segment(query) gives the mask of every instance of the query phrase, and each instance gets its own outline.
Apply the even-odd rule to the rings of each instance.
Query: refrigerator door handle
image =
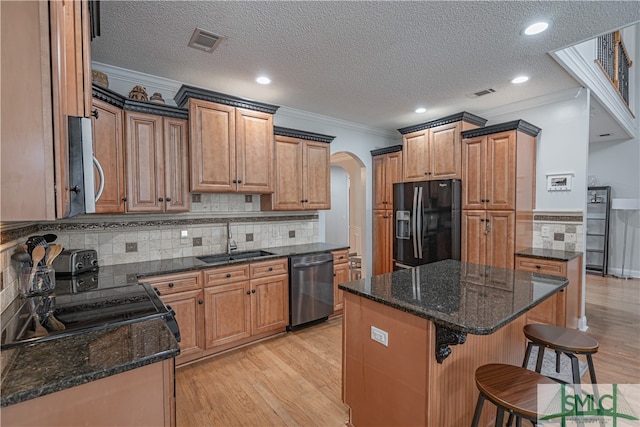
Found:
[[[417,206],[418,208],[416,213],[417,223],[417,233],[415,234],[417,242],[418,252],[418,258],[422,259],[423,255],[423,220],[424,211],[423,200],[423,187],[418,187],[418,202]]]
[[[418,237],[417,233],[418,221],[418,188],[414,186],[413,191],[413,208],[411,211],[411,225],[413,233],[413,257],[418,259],[418,240],[417,242]]]

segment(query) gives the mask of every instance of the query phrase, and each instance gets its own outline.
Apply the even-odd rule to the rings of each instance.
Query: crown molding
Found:
[[[281,106],[275,117],[282,116],[299,119],[302,119],[326,125],[369,134],[394,140],[398,139],[397,134],[393,131],[377,128],[375,128],[357,123],[344,120],[333,117],[318,114],[283,106]]]
[[[575,46],[549,53],[564,69],[583,85],[591,90],[591,94],[600,102],[603,107],[622,128],[627,132],[630,139],[638,137],[639,131],[636,119],[625,104],[611,83],[597,66],[594,61],[583,56],[577,48]]]
[[[148,85],[152,86],[167,93],[171,93],[171,100],[183,83],[181,82],[140,72],[115,66],[92,61],[92,69],[104,72],[109,78],[113,77],[115,79],[135,85],[140,85],[141,81]]]
[[[507,131],[516,130],[534,137],[537,137],[541,129],[534,125],[523,120],[517,120],[503,123],[501,123],[489,126],[460,132],[463,138],[471,138]]]
[[[402,145],[393,145],[395,146],[386,147],[378,149],[372,150],[371,149],[371,154],[372,156],[376,156],[393,153],[397,152],[401,152],[403,147]]]
[[[287,128],[278,126],[274,126],[274,134],[276,135],[289,137],[326,143],[330,143],[336,138],[333,136],[316,133],[295,129]]]
[[[398,129],[398,131],[403,135],[414,132],[423,130],[434,127],[457,122],[464,121],[480,127],[484,126],[486,124],[487,120],[479,116],[464,111],[459,113],[422,123]]]
[[[483,116],[491,118],[503,115],[509,113],[517,112],[563,101],[571,100],[577,98],[584,89],[585,88],[580,87],[578,88],[573,88],[558,92],[543,95],[509,104],[485,110],[482,112]]]

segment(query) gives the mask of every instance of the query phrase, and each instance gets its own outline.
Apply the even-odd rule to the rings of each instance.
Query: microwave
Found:
[[[93,154],[92,123],[90,118],[68,116],[69,151],[69,173],[70,207],[67,217],[72,217],[80,214],[95,213],[97,201],[100,197],[104,188],[104,175],[102,167]],[[95,175],[96,170],[100,182],[96,190]]]

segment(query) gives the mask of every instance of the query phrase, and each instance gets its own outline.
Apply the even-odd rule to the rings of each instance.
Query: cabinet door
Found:
[[[180,354],[176,359],[176,363],[179,364],[200,357],[202,351],[201,336],[203,320],[203,290],[192,290],[194,291],[181,292],[174,294],[161,297],[164,304],[171,307],[175,312],[175,317],[179,327],[181,340],[180,343]]]
[[[514,255],[515,249],[514,245],[515,215],[514,211],[486,211],[486,226],[489,231],[486,235],[486,253],[485,264],[491,266],[512,269],[514,268]]]
[[[305,201],[302,208],[311,210],[326,209],[331,209],[330,184],[330,165],[329,144],[305,141],[304,144],[302,168],[303,168],[303,198]]]
[[[342,263],[340,264],[334,264],[334,312],[338,311],[343,310],[344,304],[344,298],[343,291],[338,288],[338,284],[348,282],[350,281],[350,272],[348,263]]]
[[[125,120],[127,179],[127,212],[162,212],[164,208],[164,162],[162,140],[162,117],[154,115],[125,111]]]
[[[386,210],[373,210],[373,237],[372,241],[373,255],[373,275],[388,273],[392,270],[392,230],[392,211]]]
[[[302,189],[303,183],[302,174],[303,142],[297,139],[281,136],[276,136],[275,141],[276,146],[275,179],[275,191],[273,195],[273,201],[272,208],[275,210],[302,210],[303,193]]]
[[[272,114],[237,108],[236,113],[236,151],[237,191],[262,194],[273,192],[272,176],[273,170],[273,153],[274,149],[273,126],[273,118]]]
[[[228,106],[205,101],[189,99],[190,137],[191,181],[191,192],[232,192],[236,190],[236,185],[233,181],[236,177],[235,108]]]
[[[460,179],[462,176],[462,171],[460,123],[456,122],[435,127],[430,129],[429,153],[430,165],[431,163],[429,178],[430,180],[453,179]]]
[[[462,211],[462,232],[461,239],[462,243],[461,258],[462,262],[477,264],[485,264],[486,241],[485,236],[486,226],[485,211]]]
[[[486,184],[485,197],[488,201],[486,205],[487,209],[515,210],[516,162],[516,147],[515,132],[511,131],[487,136],[486,157]]]
[[[226,285],[215,286],[204,289],[205,303],[205,348],[209,349],[249,337],[251,335],[250,290],[249,280]]]
[[[123,115],[121,109],[105,102],[94,99],[93,106],[97,113],[97,117],[92,116],[93,148],[94,155],[102,167],[104,175],[104,187],[101,197],[96,203],[96,213],[123,213],[125,208],[124,142],[123,133]],[[100,178],[96,169],[95,178],[97,192]]]
[[[52,119],[51,75],[49,41],[49,6],[47,2],[7,2],[0,2],[2,60],[0,64],[1,85],[0,168],[2,187],[0,209],[1,221],[23,221],[54,220],[56,216],[56,205],[54,169],[54,145]],[[60,142],[56,134],[55,143]],[[58,185],[59,197],[62,191]]]
[[[280,275],[255,279],[251,280],[251,334],[257,334],[273,330],[286,328],[289,319],[288,274]]]
[[[372,160],[373,188],[373,209],[385,209],[390,200],[388,199],[387,184],[387,179],[386,156],[382,155],[380,156],[374,156]]]
[[[387,188],[389,192],[387,200],[392,204],[393,200],[393,184],[403,182],[403,161],[402,152],[397,152],[386,155],[387,159],[386,166],[387,172],[387,176],[386,180],[387,184]]]
[[[423,181],[427,179],[429,171],[427,165],[429,153],[428,140],[428,130],[424,130],[411,133],[403,136],[403,181]]]
[[[188,124],[187,120],[164,117],[163,119],[164,127],[164,163],[165,175],[164,179],[165,187],[165,210],[173,212],[188,212],[190,204],[189,193],[188,138],[187,134]]]
[[[462,185],[462,209],[484,209],[485,177],[485,151],[486,137],[479,137],[464,140],[462,146],[463,154],[462,181],[465,185]]]

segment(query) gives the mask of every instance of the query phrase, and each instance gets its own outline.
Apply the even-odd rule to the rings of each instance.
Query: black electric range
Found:
[[[180,334],[174,311],[163,304],[156,292],[148,283],[111,287],[103,289],[88,287],[79,292],[77,287],[64,288],[56,286],[56,293],[27,297],[18,297],[2,315],[1,349],[25,345],[35,342],[63,337],[95,330],[139,322],[154,318],[163,318],[179,342]]]

